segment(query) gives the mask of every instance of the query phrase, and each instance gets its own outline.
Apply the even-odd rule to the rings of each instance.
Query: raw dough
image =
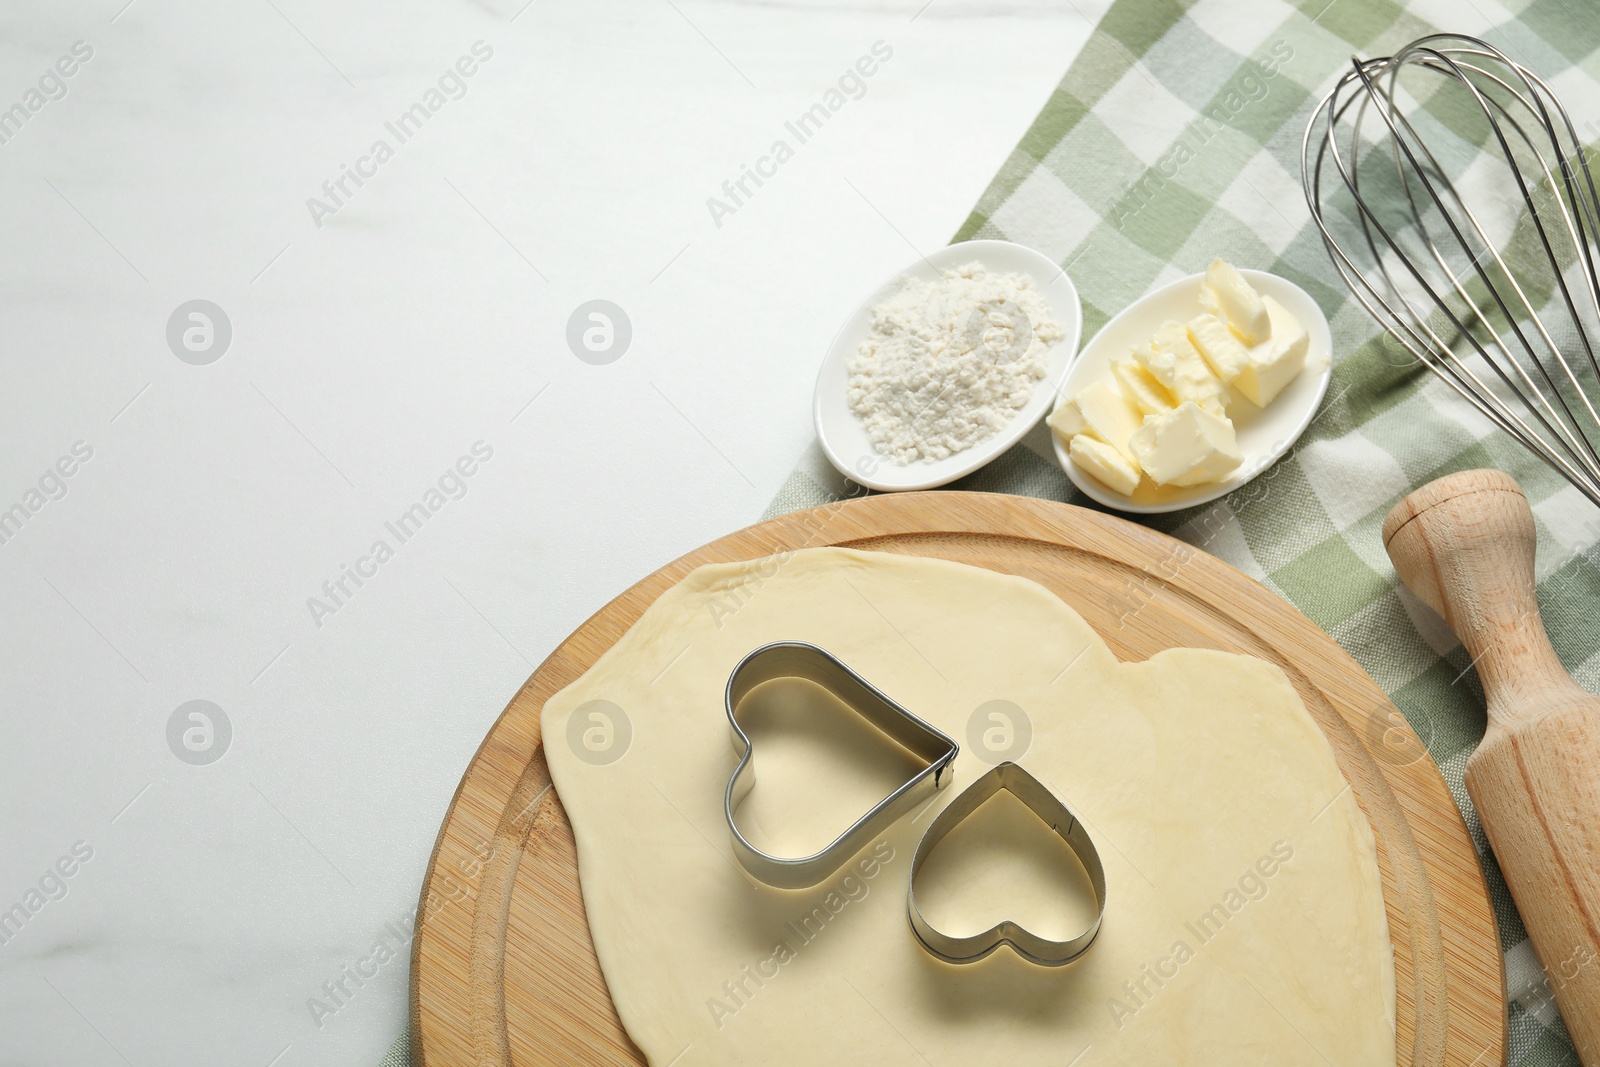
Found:
[[[1078,614],[1037,583],[951,562],[827,548],[698,569],[661,597],[585,675],[546,703],[542,723],[551,775],[575,830],[585,905],[599,959],[624,1026],[655,1067],[774,1064],[976,1067],[987,1064],[1385,1066],[1395,1062],[1393,961],[1371,831],[1313,720],[1280,670],[1255,658],[1185,648],[1122,665]],[[740,656],[775,639],[816,642],[963,745],[952,784],[813,890],[785,892],[755,883],[732,861],[721,798],[735,760],[722,703],[725,680]],[[1024,709],[1033,734],[1020,760],[1090,827],[1106,867],[1108,907],[1099,941],[1079,963],[1055,970],[1029,966],[1004,949],[975,966],[940,964],[918,946],[905,917],[906,878],[915,844],[935,811],[988,768],[967,738],[975,711],[998,699]],[[1029,830],[1051,837],[1022,806],[989,803],[939,846],[917,885],[953,932],[1013,916],[1057,934],[1084,916],[1075,872],[1012,845]],[[834,727],[806,728],[804,693],[790,692],[754,736],[758,781],[739,814],[741,828],[767,842],[824,842],[863,810],[862,797],[897,785],[892,751],[860,758],[827,749]],[[569,715],[590,700],[611,701],[632,727],[625,754],[607,763],[566,742]]]

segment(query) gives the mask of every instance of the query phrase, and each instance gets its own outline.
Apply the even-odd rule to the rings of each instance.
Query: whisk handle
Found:
[[[1488,729],[1464,773],[1467,787],[1545,971],[1545,977],[1586,1067],[1600,1067],[1600,701],[1575,684],[1552,649],[1538,611],[1534,577],[1536,532],[1530,508],[1517,482],[1499,471],[1475,470],[1450,475],[1428,484],[1397,504],[1382,528],[1385,545],[1402,581],[1451,625],[1475,663],[1488,700]]]

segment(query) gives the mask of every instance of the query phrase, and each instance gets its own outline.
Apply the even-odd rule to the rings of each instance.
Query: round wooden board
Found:
[[[598,1064],[644,1064],[610,1002],[587,929],[571,828],[551,785],[540,741],[540,713],[545,700],[583,674],[665,590],[702,564],[753,559],[785,550],[830,545],[944,558],[1029,578],[1052,590],[1096,628],[1122,660],[1141,660],[1172,646],[1208,647],[1258,656],[1283,668],[1323,730],[1375,836],[1396,966],[1398,1065],[1484,1067],[1504,1063],[1508,1034],[1502,958],[1483,875],[1463,821],[1442,778],[1377,685],[1335,643],[1287,602],[1227,565],[1164,535],[1113,517],[1059,503],[991,494],[936,492],[862,498],[785,516],[726,536],[657,571],[618,597],[580,627],[535,671],[492,728],[462,780],[436,844],[419,908],[413,954],[412,1053],[423,1067]]]

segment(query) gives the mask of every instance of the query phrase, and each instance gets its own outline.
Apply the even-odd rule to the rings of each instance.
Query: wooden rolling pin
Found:
[[[1500,471],[1474,469],[1435,480],[1401,501],[1386,518],[1382,537],[1398,573],[1409,589],[1446,619],[1471,655],[1487,696],[1488,724],[1484,739],[1466,764],[1465,781],[1584,1066],[1600,1067],[1600,700],[1581,689],[1564,669],[1549,642],[1536,602],[1534,575],[1536,532],[1531,511],[1517,482]]]

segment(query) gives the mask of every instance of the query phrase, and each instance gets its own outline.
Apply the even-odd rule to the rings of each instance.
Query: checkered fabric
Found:
[[[1462,808],[1487,876],[1507,960],[1512,1064],[1521,1067],[1579,1064],[1462,781],[1464,764],[1486,727],[1483,696],[1468,658],[1450,631],[1399,584],[1380,540],[1381,521],[1398,498],[1431,479],[1465,468],[1497,467],[1517,477],[1532,504],[1539,530],[1540,601],[1553,643],[1580,683],[1593,690],[1600,681],[1600,637],[1587,622],[1600,595],[1600,513],[1381,334],[1335,273],[1304,202],[1299,179],[1302,137],[1312,110],[1356,55],[1383,55],[1417,37],[1443,29],[1484,37],[1549,81],[1589,140],[1600,126],[1600,15],[1589,0],[1306,0],[1299,8],[1282,0],[1118,0],[955,237],[1001,238],[1036,247],[1069,270],[1084,302],[1086,337],[1150,288],[1202,270],[1214,255],[1292,279],[1315,297],[1333,322],[1334,381],[1315,423],[1291,453],[1256,482],[1211,505],[1153,519],[1149,524],[1210,551],[1284,596],[1337,640],[1382,685],[1425,743]],[[950,488],[1032,495],[1096,508],[1061,473],[1042,425],[996,462]],[[768,509],[774,515],[859,494],[812,449]]]
[[[378,1067],[411,1067],[412,1061],[409,1031],[400,1037],[388,1050],[380,1063]]]

